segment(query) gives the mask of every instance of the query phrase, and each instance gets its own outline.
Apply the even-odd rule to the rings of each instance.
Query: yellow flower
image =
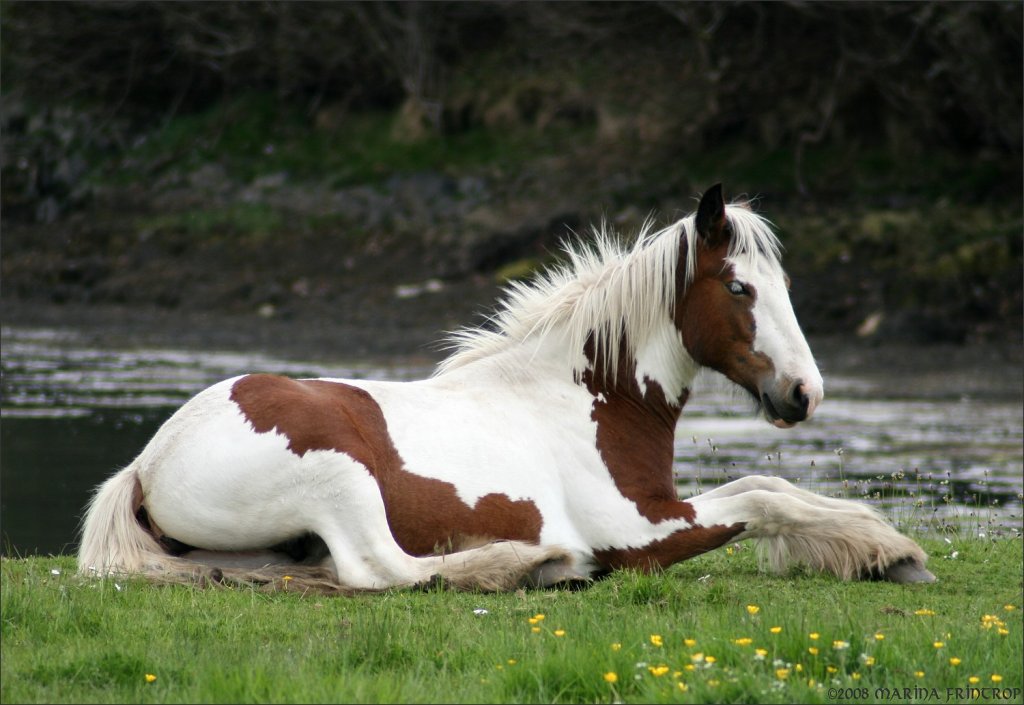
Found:
[[[663,640],[661,635],[656,634],[652,634],[650,637],[650,641],[654,646],[659,647],[663,647]]]
[[[755,648],[755,657],[759,659],[763,659],[768,655],[768,650],[763,648]]]
[[[282,577],[283,582],[287,583],[286,584],[290,581],[294,579],[293,576],[287,575],[286,575]]]
[[[1008,604],[1004,605],[1004,610],[1007,611],[1012,611],[1016,609],[1016,606],[1012,604]]]
[[[691,662],[700,662],[704,660],[704,656],[703,652],[699,652],[691,655]]]
[[[537,626],[533,626],[535,627],[531,627],[531,632],[534,633],[539,633],[541,632],[541,628]]]
[[[564,629],[555,629],[553,633],[556,637],[560,637],[564,636],[566,632],[565,631]]]
[[[673,679],[677,679],[682,676],[682,671],[673,671],[672,675]]]
[[[618,678],[617,674],[614,672],[606,672],[603,676],[604,681],[608,683],[612,683],[612,684],[617,682]]]
[[[747,637],[740,638],[734,639],[734,644],[742,646],[750,645],[752,643],[752,639]]]
[[[748,604],[746,607],[747,612],[752,615],[756,615],[760,610],[759,606],[752,604]]]
[[[622,644],[620,643],[612,643],[610,648],[614,651],[618,651],[622,648]]]
[[[729,555],[733,555],[734,551],[733,547],[729,546],[730,547],[726,547],[726,554]]]
[[[918,670],[914,672],[914,676],[918,678],[922,678],[925,676],[925,672],[921,670]]]
[[[697,642],[696,639],[690,638],[685,638],[684,641],[684,645],[688,647],[692,647],[696,645]]]
[[[841,640],[834,640],[832,645],[834,650],[846,650],[849,646],[849,642]]]
[[[813,632],[808,635],[811,640],[818,640],[820,635],[816,632]]]
[[[539,613],[535,615],[533,619],[538,620],[536,621],[541,621],[545,619],[545,615],[541,613]]]
[[[650,673],[656,677],[660,677],[667,673],[671,669],[666,665],[660,665],[658,666],[649,666],[648,669]]]
[[[981,679],[977,676],[973,676],[973,675],[968,678],[968,682],[973,685],[979,683]]]
[[[804,669],[803,668],[802,664],[798,663],[794,665],[794,670],[798,673],[802,673]]]
[[[780,668],[775,671],[776,677],[780,680],[787,679],[790,673],[790,670],[786,668]]]
[[[157,676],[156,675],[147,673],[144,677],[146,682],[148,683],[152,683],[157,680]]]
[[[681,692],[685,692],[688,690],[688,686],[683,682],[678,682],[677,685],[678,687]]]
[[[688,663],[690,664],[685,664],[683,668],[684,668],[685,671],[694,671],[696,666],[692,663]]]
[[[871,666],[875,665],[877,659],[873,656],[867,656],[864,660],[865,665],[867,666]]]
[[[859,680],[862,676],[858,672],[854,672],[850,674],[851,679],[855,680]]]
[[[809,646],[808,651],[811,655],[818,655],[819,651],[820,650],[816,647],[810,647]]]
[[[515,659],[511,659],[511,658],[507,660],[508,665],[515,665],[517,664],[517,660]]]
[[[921,609],[915,610],[914,614],[920,616],[932,616],[936,613],[932,610],[923,608]]]
[[[828,673],[833,674],[837,672],[838,671],[837,667],[831,665],[827,665],[826,669]]]
[[[933,642],[933,647],[937,649],[943,648],[945,646],[944,642],[940,641],[937,641]]]
[[[957,666],[961,663],[961,659],[957,657],[951,657],[949,660],[950,665],[953,666]]]
[[[990,678],[992,682],[997,683],[1001,682],[1003,679],[1002,675],[996,674],[991,674]]]
[[[885,639],[885,635],[883,633],[877,632],[874,635],[874,639],[878,641],[884,640]]]
[[[780,626],[774,626],[769,629],[769,631],[773,634],[778,634],[782,631],[782,627]]]
[[[716,662],[717,661],[716,657],[709,655],[705,657],[704,661],[708,664],[712,664]]]
[[[536,625],[539,621],[536,617],[532,617],[528,619],[528,623],[532,625]]]
[[[1002,627],[1001,627],[997,630],[1000,635],[1001,635],[1005,636],[1009,634],[1009,630],[1006,629]]]

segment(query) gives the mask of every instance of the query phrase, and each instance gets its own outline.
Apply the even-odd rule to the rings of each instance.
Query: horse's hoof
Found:
[[[897,583],[931,583],[936,582],[937,577],[914,559],[904,559],[893,564],[886,568],[882,577],[883,579]]]
[[[446,586],[446,582],[443,576],[439,573],[435,573],[427,580],[416,583],[412,586],[413,590],[424,592],[428,592],[438,590],[443,590]]]

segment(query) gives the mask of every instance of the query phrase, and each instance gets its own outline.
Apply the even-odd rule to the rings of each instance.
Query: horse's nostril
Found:
[[[797,406],[799,408],[805,411],[809,408],[809,397],[805,392],[803,384],[798,384],[794,386],[792,394],[793,400]]]

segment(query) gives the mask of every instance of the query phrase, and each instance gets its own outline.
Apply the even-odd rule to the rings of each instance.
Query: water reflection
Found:
[[[827,398],[813,421],[790,430],[779,430],[752,416],[750,402],[714,374],[700,377],[677,431],[675,468],[682,497],[750,473],[777,474],[819,493],[864,499],[887,511],[900,526],[931,529],[954,525],[986,533],[1020,532],[1022,481],[1022,423],[1020,399],[979,395],[963,398],[915,398],[905,377],[895,386],[882,376],[871,379],[826,374]],[[106,350],[88,346],[69,331],[3,328],[1,421],[0,426],[0,467],[3,487],[1,513],[4,554],[73,552],[77,523],[92,489],[138,453],[164,420],[194,393],[219,380],[242,373],[260,371],[291,375],[410,380],[428,375],[431,369],[422,365],[374,363],[330,365],[227,352],[164,349]],[[879,393],[899,386],[901,398],[881,398]]]

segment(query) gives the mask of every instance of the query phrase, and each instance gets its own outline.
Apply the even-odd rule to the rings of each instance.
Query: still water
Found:
[[[996,374],[987,368],[944,370],[936,393],[935,375],[875,370],[869,375],[830,373],[825,359],[826,400],[812,421],[790,430],[779,430],[754,417],[750,402],[715,374],[700,378],[677,428],[675,469],[683,498],[753,472],[780,475],[818,493],[860,499],[878,505],[903,529],[1020,535],[1024,464],[1024,428],[1019,384],[985,376]],[[228,376],[255,371],[304,376],[409,380],[429,375],[430,367],[391,361],[327,364],[226,352],[165,349],[100,349],[69,330],[2,328],[2,417],[0,423],[0,524],[4,555],[73,553],[78,522],[92,489],[117,469],[129,463],[165,419],[196,392]],[[956,377],[965,383],[946,384]]]

